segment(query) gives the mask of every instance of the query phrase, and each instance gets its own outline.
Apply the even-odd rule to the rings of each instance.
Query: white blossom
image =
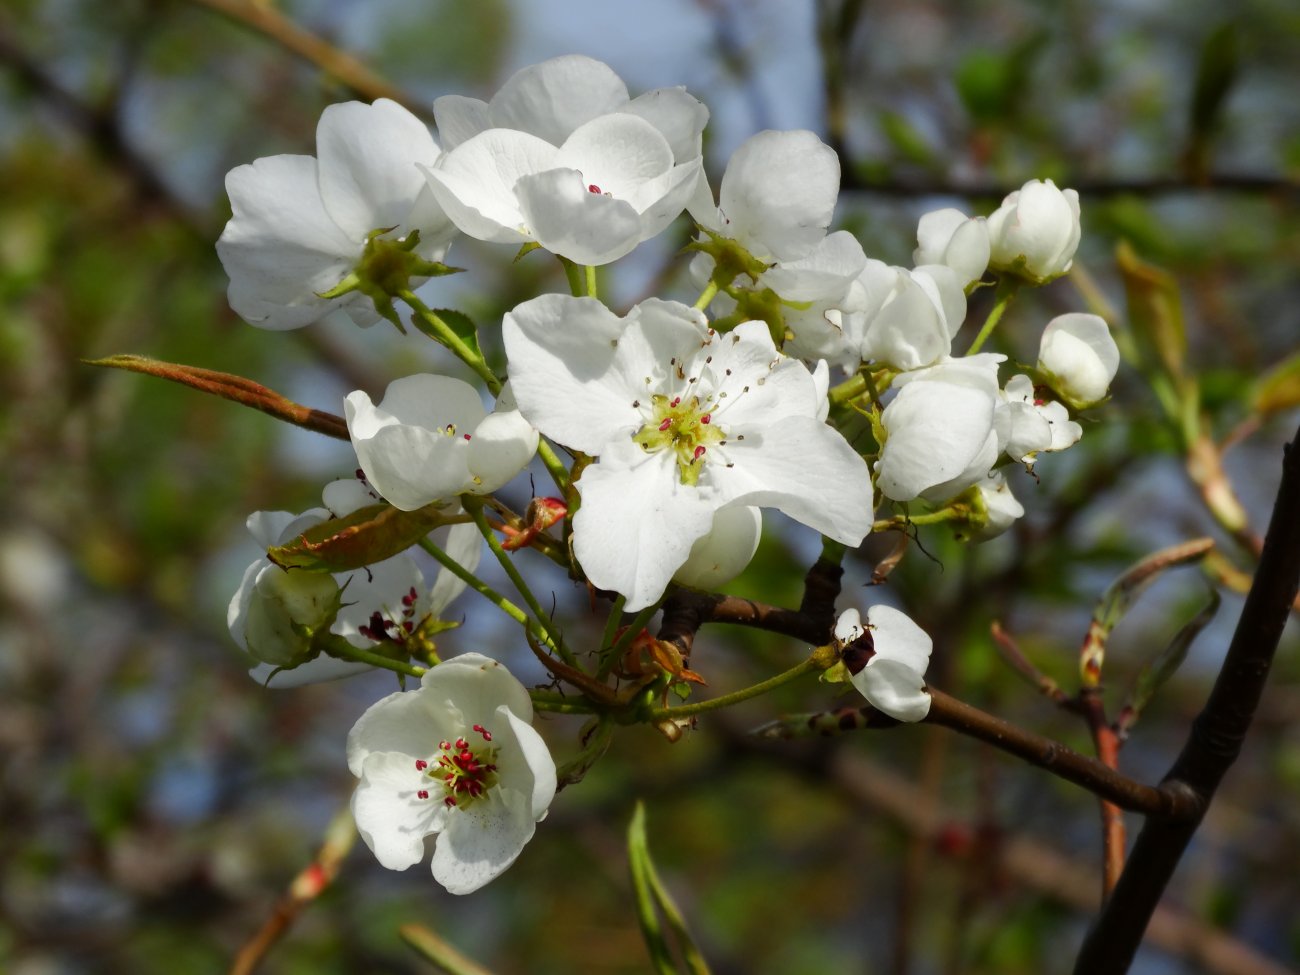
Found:
[[[1024,515],[1024,508],[1015,497],[1005,479],[1001,470],[993,472],[976,484],[974,490],[978,491],[986,520],[984,525],[971,536],[976,540],[985,541],[994,538],[1009,529],[1013,523]]]
[[[215,246],[230,280],[228,295],[231,307],[251,325],[278,330],[298,328],[341,310],[358,325],[370,326],[380,319],[369,297],[357,290],[329,300],[319,296],[335,288],[356,266],[372,233],[383,230],[385,239],[401,240],[417,229],[421,237],[415,253],[428,260],[441,261],[456,230],[434,201],[416,164],[433,165],[441,155],[439,147],[422,121],[394,102],[381,98],[371,105],[351,102],[326,107],[317,126],[317,156],[277,155],[235,168],[225,178],[233,214]]]
[[[376,406],[364,391],[350,392],[345,401],[345,414],[351,440],[367,480],[388,501],[401,510],[411,510],[462,494],[482,495],[495,491],[521,471],[535,454],[539,442],[537,432],[512,405],[504,392],[494,412],[487,413],[475,388],[455,378],[420,373],[390,382],[383,399]]]
[[[1020,274],[1035,283],[1043,283],[1069,271],[1080,237],[1080,211],[1077,191],[1071,189],[1059,190],[1050,179],[1045,181],[1032,180],[1005,198],[1002,204],[986,221],[991,246],[990,267]]]
[[[999,401],[997,369],[1004,356],[984,353],[973,356],[945,361],[921,370],[902,374],[896,382],[902,387],[880,415],[887,435],[877,467],[877,485],[885,496],[898,502],[920,497],[934,501],[947,500],[983,478],[1002,452],[994,417]]]
[[[1071,313],[1055,317],[1046,327],[1040,345],[1038,368],[1056,391],[1075,409],[1085,409],[1105,399],[1119,366],[1120,354],[1107,323],[1097,315],[1082,313]]]
[[[772,507],[844,544],[857,545],[871,528],[872,510],[868,466],[839,433],[824,422],[825,390],[802,363],[779,354],[763,322],[748,322],[723,335],[708,328],[701,312],[674,302],[642,301],[623,321],[594,299],[544,294],[506,315],[503,330],[511,377],[521,412],[545,435],[566,446],[600,458],[576,482],[583,501],[573,521],[573,551],[593,584],[626,595],[628,609],[642,608],[658,599],[696,540],[711,530],[714,512],[733,505]]]
[[[925,689],[924,676],[933,647],[931,638],[903,612],[883,604],[868,608],[865,628],[856,609],[845,610],[837,620],[834,633],[841,645],[849,644],[870,632],[874,653],[862,668],[852,676],[852,682],[872,706],[901,722],[917,722],[927,717],[932,699]]]
[[[851,312],[840,317],[847,344],[856,349],[861,359],[882,362],[900,370],[915,370],[938,362],[949,355],[953,338],[965,319],[966,300],[958,274],[945,265],[925,265],[912,270],[890,266],[875,260],[868,260],[856,283],[861,295],[854,300]]]
[[[534,242],[558,255],[588,266],[606,264],[629,253],[638,243],[660,233],[682,211],[699,175],[698,161],[674,165],[669,145],[652,125],[635,116],[616,114],[600,117],[578,129],[559,149],[527,133],[502,129],[484,131],[446,155],[438,169],[425,169],[434,195],[463,232],[478,239],[520,245]]]
[[[1037,396],[1031,379],[1024,375],[1017,375],[1007,382],[995,415],[995,422],[1004,452],[1012,459],[1031,467],[1038,452],[1060,451],[1071,446],[1082,437],[1082,428],[1078,423],[1069,419],[1068,409],[1059,402],[1040,400]]]
[[[352,799],[352,811],[361,837],[384,867],[402,871],[423,859],[426,835],[438,834],[431,865],[434,879],[453,894],[472,893],[502,873],[516,860],[550,806],[557,787],[556,767],[542,738],[531,726],[533,711],[527,690],[501,664],[478,653],[466,653],[443,662],[426,672],[418,689],[396,692],[370,706],[353,727],[346,742],[349,768],[360,780]]]

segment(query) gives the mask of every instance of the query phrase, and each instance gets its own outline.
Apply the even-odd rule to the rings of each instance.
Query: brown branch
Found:
[[[1124,809],[1143,813],[1157,820],[1184,820],[1196,813],[1196,797],[1178,783],[1165,783],[1158,787],[1149,786],[1127,777],[1097,760],[1079,753],[1056,741],[1019,727],[930,687],[931,709],[924,721],[946,727],[986,743],[1076,784]]]
[[[357,59],[296,24],[268,3],[249,0],[191,0],[255,30],[332,77],[353,91],[369,100],[385,98],[395,101],[414,113],[428,119],[431,115],[431,107],[410,96],[384,79]]]
[[[343,861],[355,842],[357,835],[350,809],[345,806],[332,820],[327,830],[326,838],[315,858],[298,874],[261,928],[238,952],[229,971],[229,975],[252,975],[268,951],[285,933],[303,910],[323,892],[336,878]]]
[[[1126,845],[1126,830],[1121,808],[1102,798],[1099,802],[1102,831],[1103,854],[1102,891],[1105,897],[1113,890],[1124,868]],[[1099,761],[1108,768],[1118,771],[1119,736],[1106,718],[1100,687],[1086,687],[1080,693],[1078,706],[1088,725]]]
[[[1218,677],[1203,710],[1194,723],[1185,746],[1162,783],[1161,790],[1175,788],[1190,793],[1194,801],[1192,817],[1176,821],[1149,820],[1141,831],[1119,882],[1082,946],[1075,968],[1076,973],[1122,973],[1128,969],[1150,919],[1221,780],[1238,755],[1256,709],[1300,581],[1300,432],[1285,449],[1282,478],[1256,575]]]

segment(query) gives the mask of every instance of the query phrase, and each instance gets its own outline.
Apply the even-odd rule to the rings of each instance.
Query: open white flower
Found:
[[[539,442],[537,432],[513,406],[509,394],[504,390],[493,414],[486,411],[476,389],[456,378],[419,373],[390,382],[382,401],[376,406],[364,391],[350,392],[345,401],[345,415],[351,439],[365,477],[384,498],[400,510],[412,510],[462,494],[482,495],[495,491],[521,471],[535,454]]]
[[[1039,451],[1051,452],[1067,449],[1082,437],[1082,427],[1076,422],[1069,419],[1068,409],[1059,402],[1040,400],[1037,396],[1031,379],[1023,374],[1015,376],[1007,382],[995,414],[995,423],[1004,452],[1011,458],[1028,466],[1032,466]]]
[[[1016,273],[1039,285],[1069,271],[1081,235],[1078,193],[1072,189],[1059,190],[1051,179],[1044,181],[1032,180],[1005,198],[1002,204],[987,220],[987,229],[991,247],[990,266],[995,269]]]
[[[227,625],[236,643],[261,662],[250,670],[250,677],[267,687],[286,688],[350,676],[372,669],[369,665],[322,654],[302,662],[308,642],[291,624],[315,628],[325,622],[315,604],[338,606],[329,629],[356,647],[369,650],[386,643],[400,642],[429,617],[436,618],[467,586],[458,576],[442,568],[429,588],[416,561],[404,553],[361,569],[333,574],[293,569],[285,570],[263,557],[250,564],[228,607]],[[376,500],[363,483],[354,479],[327,484],[324,493],[325,508],[315,508],[296,516],[287,512],[258,512],[249,517],[246,527],[262,549],[288,544],[313,527],[333,517],[341,517]],[[461,524],[438,529],[434,537],[454,560],[471,572],[478,566],[482,542],[475,525]]]
[[[874,652],[865,665],[852,675],[852,682],[872,706],[901,722],[917,722],[927,717],[932,699],[925,689],[924,676],[933,647],[931,638],[904,613],[887,605],[877,605],[868,608],[865,628],[856,609],[845,610],[837,621],[833,635],[845,647],[869,633]]]
[[[499,663],[478,653],[466,653],[439,664],[424,674],[419,689],[396,692],[370,706],[353,727],[346,742],[349,768],[360,780],[352,799],[352,810],[360,835],[384,867],[402,871],[424,858],[426,835],[439,834],[431,863],[434,879],[455,895],[473,892],[499,875],[515,861],[547,812],[557,787],[555,764],[542,738],[531,726],[533,711],[527,690]]]
[[[652,123],[637,115],[619,112],[599,116],[575,129],[559,147],[533,134],[513,129],[489,129],[475,135],[443,156],[436,167],[423,167],[431,190],[452,221],[471,238],[520,245],[534,242],[553,253],[585,265],[603,265],[626,255],[642,241],[661,233],[684,209],[702,172],[700,157],[678,163],[668,140]]]
[[[380,320],[370,299],[358,290],[329,300],[319,296],[335,288],[356,266],[372,233],[383,230],[385,239],[399,240],[418,230],[421,238],[414,252],[425,260],[440,261],[457,231],[434,201],[416,164],[434,165],[441,151],[422,121],[394,102],[381,98],[371,105],[353,101],[326,107],[317,128],[317,158],[303,155],[277,155],[235,168],[225,178],[233,213],[215,247],[230,279],[228,295],[231,307],[250,324],[273,330],[295,329],[342,310],[358,325],[369,326]]]
[[[506,314],[503,329],[512,382],[521,412],[544,434],[566,446],[600,457],[576,483],[583,501],[573,521],[574,552],[593,584],[626,595],[628,609],[642,608],[658,599],[696,540],[712,528],[714,512],[733,505],[772,507],[844,544],[857,545],[872,526],[872,508],[868,466],[839,433],[822,421],[826,393],[803,364],[778,353],[764,323],[748,322],[723,335],[710,330],[700,312],[675,302],[645,300],[622,321],[597,300],[545,294]]]
[[[1053,388],[1075,409],[1085,409],[1105,399],[1120,362],[1119,350],[1105,320],[1095,314],[1071,313],[1052,318],[1045,330],[1040,345],[1038,368],[1051,383]]]

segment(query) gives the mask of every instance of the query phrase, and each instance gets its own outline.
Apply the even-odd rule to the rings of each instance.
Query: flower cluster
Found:
[[[324,507],[299,515],[259,512],[248,525],[269,556],[250,566],[230,607],[230,632],[257,662],[255,677],[279,687],[380,666],[423,675],[419,689],[395,693],[367,710],[348,740],[349,765],[361,781],[353,806],[361,834],[383,864],[400,870],[420,859],[426,834],[439,833],[432,871],[451,892],[473,891],[510,865],[545,813],[556,787],[555,765],[531,724],[530,694],[495,661],[472,652],[438,663],[433,640],[448,602],[473,578],[484,533],[503,562],[519,549],[537,546],[623,610],[651,612],[675,586],[715,589],[743,571],[759,544],[762,508],[772,508],[843,547],[858,547],[888,507],[888,526],[924,513],[975,540],[999,534],[1024,513],[1005,474],[1080,440],[1078,413],[1104,402],[1119,360],[1107,323],[1093,314],[1061,314],[1043,330],[1036,364],[1001,377],[1006,355],[978,351],[1017,291],[1068,273],[1081,235],[1077,194],[1031,180],[986,218],[944,208],[921,216],[912,268],[870,257],[852,233],[832,229],[841,178],[836,154],[811,131],[759,132],[735,151],[714,193],[700,155],[708,110],[681,87],[633,96],[604,63],[568,55],[519,71],[489,102],[448,94],[433,104],[441,145],[418,119],[392,101],[331,106],[317,128],[317,156],[274,156],[233,170],[226,181],[234,213],[218,244],[234,309],[254,326],[285,330],[343,314],[358,325],[411,324],[455,353],[486,387],[428,373],[395,379],[378,402],[359,389],[342,404],[359,478],[327,488]],[[504,378],[488,361],[466,315],[428,309],[414,291],[428,278],[454,272],[442,262],[458,235],[560,258],[574,293],[532,296],[503,316]],[[904,721],[925,717],[928,638],[899,611],[877,605],[864,623],[850,610],[835,629],[841,650],[874,639],[874,654],[853,672],[853,682],[876,707]],[[618,260],[687,214],[696,227],[687,277],[697,290],[616,310],[597,297],[594,268]],[[522,519],[494,497],[540,457],[558,496],[535,499]],[[997,285],[986,327],[954,351],[977,291]],[[409,548],[420,542],[444,565],[430,588]],[[691,672],[664,650],[657,664],[670,680]],[[528,637],[551,634],[535,611]],[[434,527],[447,534],[440,547],[424,539]]]

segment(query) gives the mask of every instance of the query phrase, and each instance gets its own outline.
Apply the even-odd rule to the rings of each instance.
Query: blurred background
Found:
[[[223,174],[264,154],[311,153],[321,108],[389,85],[419,112],[444,92],[488,97],[516,69],[563,52],[606,60],[634,92],[683,83],[712,110],[705,152],[715,180],[738,143],[762,128],[812,128],[841,152],[846,187],[836,216],[877,259],[910,265],[917,216],[945,204],[985,213],[1032,176],[1080,189],[1085,236],[1074,275],[1017,301],[992,345],[1032,363],[1043,324],[1062,311],[1097,309],[1122,331],[1134,316],[1114,257],[1120,241],[1173,276],[1186,322],[1185,372],[1197,379],[1206,425],[1255,532],[1262,535],[1300,399],[1300,216],[1294,179],[1300,164],[1300,10],[1282,0],[1227,5],[1150,0],[914,2],[743,0],[475,0],[243,3],[238,0],[7,0],[0,12],[0,840],[0,970],[20,974],[221,972],[262,925],[351,792],[342,743],[355,717],[394,686],[386,674],[289,691],[260,688],[225,630],[225,607],[255,549],[242,524],[251,511],[313,507],[323,484],[354,469],[350,448],[158,379],[91,368],[80,361],[126,351],[246,375],[310,406],[342,413],[342,396],[415,371],[458,371],[420,335],[319,325],[287,334],[257,331],[230,312],[213,244],[229,214]],[[396,935],[400,923],[424,923],[494,972],[646,972],[622,841],[636,797],[647,800],[650,847],[717,973],[1035,973],[1068,971],[1098,895],[1101,840],[1091,796],[937,727],[913,727],[768,748],[744,733],[774,715],[836,706],[833,689],[812,682],[708,719],[676,745],[644,727],[625,729],[583,783],[563,792],[516,866],[479,894],[456,900],[419,868],[390,874],[358,845],[332,886],[267,955],[263,972],[429,972]],[[1233,630],[1252,553],[1218,528],[1185,470],[1186,446],[1150,389],[1154,363],[1140,341],[1079,447],[1012,481],[1029,514],[1011,534],[975,549],[928,530],[884,588],[863,589],[896,537],[874,538],[847,565],[842,607],[887,600],[905,608],[935,636],[935,686],[1088,752],[1088,731],[1004,665],[989,634],[999,619],[1035,666],[1073,692],[1079,645],[1098,595],[1125,566],[1160,547],[1208,534],[1220,544],[1214,573],[1185,569],[1164,576],[1114,632],[1104,673],[1113,714],[1129,682],[1219,587],[1224,606],[1144,714],[1120,760],[1125,772],[1155,782],[1179,749]],[[1300,969],[1300,639],[1292,621],[1252,736],[1185,860],[1133,971],[1273,973]],[[467,310],[490,334],[506,309],[542,290],[567,290],[554,262],[460,241],[449,258],[470,273],[429,285],[434,302]],[[690,663],[718,694],[792,666],[807,648],[771,634],[706,628]],[[772,518],[757,560],[727,591],[791,606],[819,545],[809,531]],[[694,300],[676,251],[688,238],[684,224],[609,272],[602,292],[621,305],[651,293]],[[463,595],[443,652],[486,649],[530,682],[544,679],[517,635]],[[582,591],[558,574],[543,582],[578,643],[601,626]],[[575,748],[578,725],[552,718],[541,729],[561,757]],[[517,482],[505,496],[520,511],[529,491]]]

